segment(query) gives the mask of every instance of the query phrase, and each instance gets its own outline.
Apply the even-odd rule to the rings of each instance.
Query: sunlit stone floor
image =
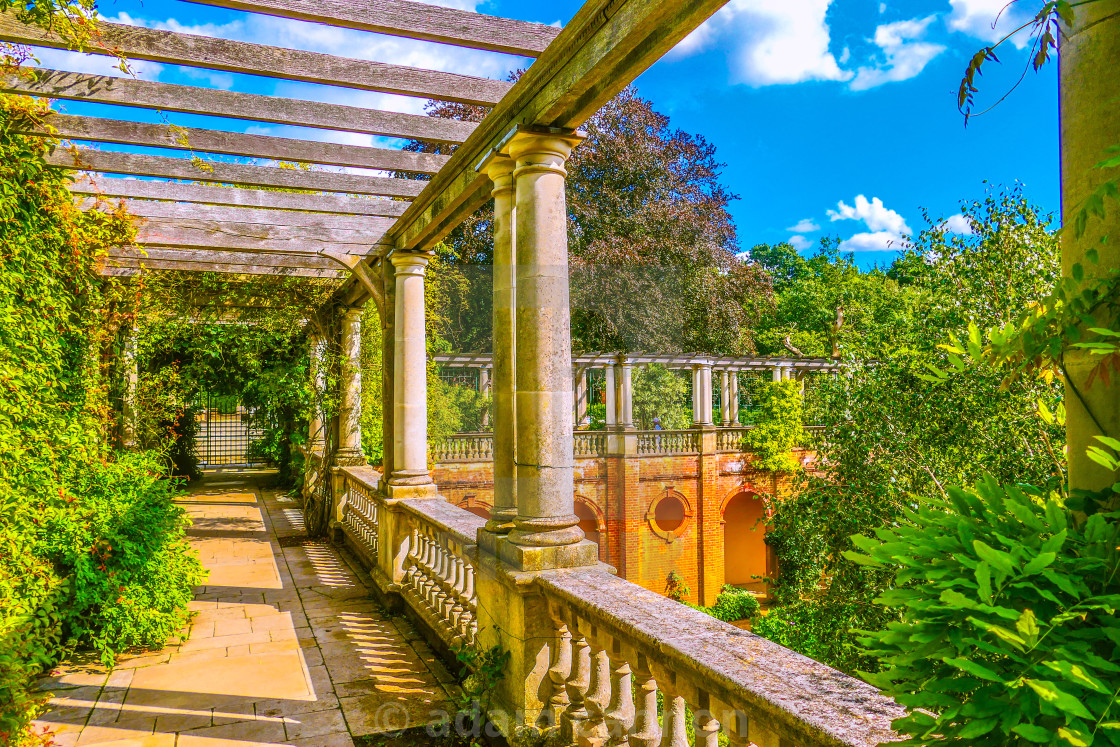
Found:
[[[353,738],[420,726],[454,710],[455,681],[405,618],[386,615],[370,596],[371,580],[348,554],[325,542],[300,542],[304,530],[298,505],[278,492],[258,487],[268,475],[227,473],[209,474],[181,503],[195,521],[189,538],[210,573],[205,586],[197,587],[191,607],[195,614],[185,636],[160,650],[124,656],[111,673],[78,657],[52,672],[39,686],[52,694],[51,707],[35,725],[53,732],[56,746],[99,745],[151,747],[226,747],[280,744],[337,747],[354,745]]]

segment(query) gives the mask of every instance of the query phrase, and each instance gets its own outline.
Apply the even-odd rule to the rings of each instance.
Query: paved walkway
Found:
[[[227,747],[276,744],[350,747],[356,738],[427,723],[431,710],[453,712],[454,680],[404,618],[384,615],[368,591],[372,583],[351,557],[325,542],[302,542],[302,516],[295,502],[275,492],[254,487],[252,478],[220,473],[208,476],[182,503],[195,521],[189,537],[210,573],[206,586],[197,588],[188,635],[159,651],[123,657],[112,673],[76,660],[54,671],[41,686],[52,693],[51,708],[37,723],[54,731],[56,746],[99,745],[150,747]]]

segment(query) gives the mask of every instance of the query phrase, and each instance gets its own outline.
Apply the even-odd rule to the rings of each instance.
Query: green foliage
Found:
[[[760,604],[756,596],[748,591],[729,585],[724,585],[712,606],[699,608],[717,619],[727,622],[733,622],[750,619],[756,616],[760,610]]]
[[[511,654],[499,644],[483,651],[463,643],[453,647],[453,652],[461,666],[459,675],[460,681],[460,691],[456,703],[459,713],[469,718],[469,727],[480,726],[490,709],[499,684],[506,676],[506,672]],[[472,727],[466,731],[475,731]]]
[[[846,672],[878,667],[877,661],[858,646],[849,631],[852,621],[863,619],[857,602],[841,602],[814,600],[798,600],[790,604],[774,607],[768,613],[752,620],[751,631],[761,636]]]
[[[851,562],[896,573],[896,583],[882,593],[879,602],[902,611],[902,619],[861,639],[887,668],[869,679],[908,708],[909,714],[894,725],[909,737],[907,745],[1024,745],[1029,744],[1120,745],[1120,721],[1113,710],[1120,692],[1120,577],[1120,526],[1115,493],[1066,499],[1024,486],[1002,486],[989,477],[970,490],[950,487],[947,496],[920,500],[905,510],[900,525],[875,531],[876,540],[860,535],[853,540],[861,552],[846,553]]]
[[[633,412],[637,427],[644,429],[651,429],[654,416],[660,418],[662,430],[681,429],[690,427],[692,418],[688,382],[678,373],[670,370],[659,364],[652,364],[634,369],[632,384]]]
[[[746,432],[745,443],[757,456],[758,467],[776,472],[793,473],[801,467],[790,451],[803,438],[802,409],[800,383],[792,379],[779,382],[769,382],[761,391],[759,410],[755,415],[756,423],[754,428]]]
[[[200,566],[181,538],[187,520],[171,503],[172,487],[163,477],[162,454],[113,455],[105,442],[111,423],[105,379],[117,365],[112,330],[127,320],[124,288],[98,277],[95,263],[110,246],[131,244],[136,234],[126,214],[115,210],[79,212],[66,188],[67,175],[46,167],[43,159],[56,142],[16,134],[41,130],[46,105],[27,98],[0,95],[0,299],[0,743],[21,745],[29,738],[23,728],[39,708],[39,699],[28,694],[33,677],[77,645],[95,647],[107,661],[125,646],[159,644],[185,621],[191,585],[200,579]]]
[[[665,596],[675,601],[684,602],[691,595],[692,591],[683,576],[675,570],[671,570],[667,576],[666,583]]]

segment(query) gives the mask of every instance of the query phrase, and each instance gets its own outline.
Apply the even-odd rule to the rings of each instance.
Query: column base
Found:
[[[578,527],[579,519],[575,514],[544,517],[519,517],[515,519],[513,529],[507,537],[511,543],[526,547],[558,547],[577,543],[584,538],[584,532]]]
[[[598,565],[598,545],[585,539],[573,544],[547,547],[531,547],[514,544],[505,537],[492,533],[480,528],[477,532],[477,543],[482,552],[497,559],[517,572],[530,572],[560,568],[572,568]]]
[[[483,528],[479,530],[490,534],[504,536],[513,530],[516,517],[516,509],[491,510],[491,517]]]
[[[364,454],[359,449],[341,449],[335,453],[333,461],[333,466],[364,466],[368,464]]]
[[[385,485],[386,498],[390,500],[417,499],[439,499],[438,487],[432,481],[425,484],[395,484],[392,479]]]

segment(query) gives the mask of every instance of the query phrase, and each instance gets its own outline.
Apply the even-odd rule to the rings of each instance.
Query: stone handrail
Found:
[[[491,461],[493,457],[493,433],[460,433],[450,435],[444,442],[432,445],[431,449],[432,459],[437,462],[460,462]]]
[[[600,456],[606,453],[607,441],[607,434],[603,431],[589,431],[577,432],[574,435],[574,457],[579,457]]]
[[[475,590],[475,567],[472,560],[476,552],[475,536],[478,528],[485,524],[485,520],[469,512],[440,500],[424,499],[408,499],[398,503],[406,515],[398,530],[411,530],[400,546],[405,549],[401,571],[400,592],[407,602],[449,646],[474,645],[477,635],[477,596]]]
[[[369,466],[350,466],[340,468],[339,472],[341,479],[338,483],[337,494],[335,501],[334,519],[344,527],[362,553],[368,556],[368,561],[372,564],[376,564],[379,540],[378,535],[378,517],[379,501],[377,497],[377,490],[381,475]]]
[[[699,453],[701,445],[701,432],[697,430],[654,430],[654,431],[637,431],[637,454],[642,455],[657,455],[690,454]]]
[[[695,747],[717,747],[720,731],[726,732],[731,746],[784,747],[870,747],[899,739],[889,725],[905,711],[870,685],[753,634],[720,621],[598,569],[543,571],[536,581],[548,602],[556,634],[551,661],[549,710],[567,740],[594,743],[628,743],[636,747],[688,747],[691,730]],[[664,703],[662,717],[658,716],[657,692],[661,691]],[[690,722],[686,718],[686,707],[694,714]]]

